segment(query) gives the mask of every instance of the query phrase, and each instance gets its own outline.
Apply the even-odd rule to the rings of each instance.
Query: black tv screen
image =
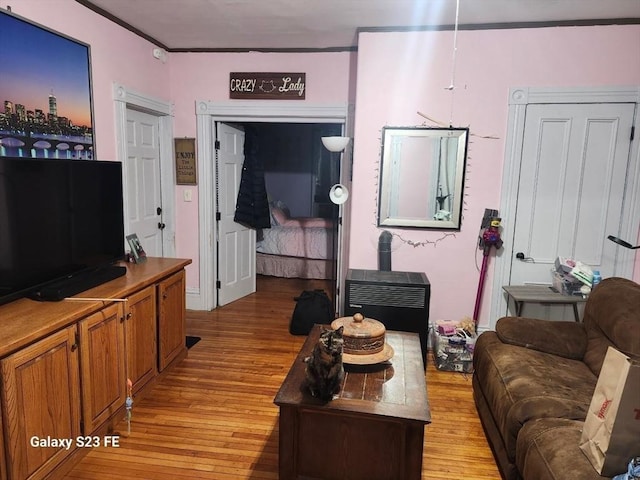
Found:
[[[0,304],[25,295],[36,288],[51,281],[112,264],[124,257],[124,239],[122,169],[121,162],[81,160],[67,160],[0,157]]]

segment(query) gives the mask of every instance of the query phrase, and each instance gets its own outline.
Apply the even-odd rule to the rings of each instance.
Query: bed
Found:
[[[290,278],[321,279],[331,279],[334,275],[334,222],[329,219],[310,217],[290,217],[288,209],[284,205],[277,203],[271,207],[272,228],[262,230],[262,234],[256,245],[256,274]]]

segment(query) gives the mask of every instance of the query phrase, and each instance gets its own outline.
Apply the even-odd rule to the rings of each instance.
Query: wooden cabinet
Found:
[[[4,454],[4,438],[3,433],[1,428],[0,431],[0,480],[6,480],[7,478],[6,464]],[[2,412],[0,407],[0,424],[2,424]]]
[[[83,420],[83,435],[89,435],[116,412],[124,404],[126,396],[125,351],[123,307],[121,303],[114,303],[91,315],[79,322],[81,366],[81,381]]]
[[[161,371],[165,369],[170,363],[186,350],[185,341],[185,271],[181,271],[158,283],[158,303],[159,369]]]
[[[88,301],[37,302],[23,299],[0,306],[1,325],[0,334],[0,480],[35,480],[58,474],[83,455],[69,455],[77,448],[76,440],[79,436],[102,435],[111,422],[118,423],[117,411],[122,413],[127,395],[127,377],[132,380],[134,393],[143,391],[148,382],[158,375],[158,365],[162,370],[185,354],[185,284],[184,267],[191,261],[179,259],[149,258],[144,264],[127,265],[127,275],[82,293]],[[63,439],[69,446],[52,443],[50,439]]]
[[[150,380],[157,375],[157,332],[156,287],[150,286],[128,297],[128,309],[125,315],[125,325],[126,355],[127,359],[126,366],[127,378],[132,381],[134,394]]]
[[[8,472],[11,479],[42,478],[73,450],[38,443],[50,439],[75,439],[80,433],[80,402],[77,334],[76,325],[71,325],[5,358],[0,361],[2,373],[2,412]]]

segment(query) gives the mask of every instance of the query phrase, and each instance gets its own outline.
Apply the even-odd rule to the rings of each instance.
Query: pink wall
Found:
[[[448,236],[443,232],[420,230],[390,230],[408,241],[425,244],[413,246],[394,237],[392,245],[392,266],[393,270],[424,271],[432,283],[431,319],[460,319],[473,313],[482,255],[476,246],[479,226],[485,208],[499,208],[507,122],[509,88],[519,86],[563,86],[640,85],[640,26],[523,29],[513,30],[464,31],[458,32],[454,91],[445,90],[452,80],[453,32],[363,33],[359,36],[354,144],[354,164],[352,194],[350,201],[352,217],[349,267],[377,269],[377,240],[381,230],[376,227],[376,207],[381,130],[383,126],[408,126],[424,124],[425,120],[417,111],[446,124],[470,127],[471,134],[462,226],[460,231]],[[481,307],[480,326],[489,325],[492,271],[490,267]],[[420,181],[404,188],[424,188]]]
[[[229,73],[236,71],[306,72],[307,90],[304,102],[311,104],[344,104],[349,102],[350,80],[353,69],[353,54],[349,53],[185,53],[169,54],[171,97],[175,105],[175,116],[174,133],[176,137],[196,137],[195,101],[202,100],[221,102],[229,100]],[[198,216],[197,187],[192,202],[184,202],[182,192],[187,187],[177,186],[176,221],[176,243],[178,255],[193,259],[193,264],[187,268],[187,287],[199,287]]]

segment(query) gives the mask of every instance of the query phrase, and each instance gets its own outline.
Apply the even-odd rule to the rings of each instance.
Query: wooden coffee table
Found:
[[[387,331],[386,340],[394,349],[395,355],[388,363],[369,366],[345,366],[345,379],[338,397],[326,403],[312,397],[304,387],[305,358],[310,354],[319,337],[321,327],[316,325],[310,333],[275,398],[274,402],[280,407],[279,426],[279,480],[308,479],[391,480],[421,480],[424,425],[431,421],[419,336],[415,333]]]

